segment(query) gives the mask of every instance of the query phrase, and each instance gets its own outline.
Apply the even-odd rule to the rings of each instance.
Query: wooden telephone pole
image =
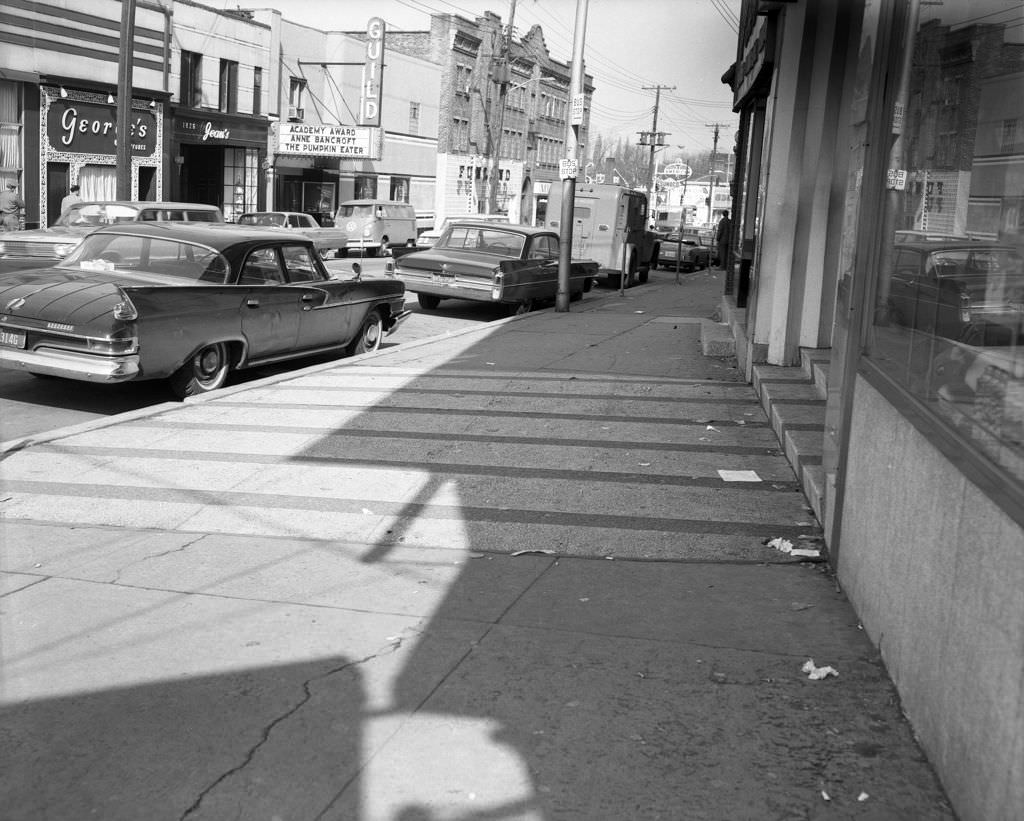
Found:
[[[489,139],[488,176],[486,182],[485,213],[492,214],[497,212],[497,197],[500,170],[499,166],[503,135],[503,126],[506,98],[511,80],[511,44],[517,0],[510,0],[509,19],[506,31],[502,34],[497,59],[492,63],[491,76],[497,84],[497,112],[492,111],[489,121],[488,135]]]
[[[657,131],[657,123],[660,104],[660,93],[662,89],[673,90],[676,88],[658,85],[653,87],[642,87],[642,90],[655,90],[656,94],[655,107],[654,105],[652,128],[650,132],[639,132],[641,137],[640,145],[650,144],[650,155],[646,179],[649,186],[649,199],[648,206],[649,212],[653,210],[656,204],[655,153],[657,148],[665,145],[664,138],[668,133]]]

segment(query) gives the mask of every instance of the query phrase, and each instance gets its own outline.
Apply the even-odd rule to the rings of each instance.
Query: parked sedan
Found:
[[[1024,345],[1024,260],[1014,246],[989,244],[970,240],[901,243],[895,246],[891,270],[878,320],[908,327],[944,338],[981,346]]]
[[[311,239],[278,231],[225,225],[176,225],[169,223],[130,223],[99,229],[85,238],[72,255],[55,267],[17,272],[0,281],[0,365],[37,374],[108,383],[165,378],[179,398],[222,387],[231,371],[321,353],[356,354],[375,350],[406,316],[403,284],[392,278],[362,279],[357,263],[354,279],[335,279],[328,273]]]
[[[70,206],[52,227],[0,234],[0,272],[17,270],[51,264],[68,256],[86,235],[100,227],[137,221],[154,222],[225,222],[221,211],[217,206],[195,203],[134,201],[82,201]]]
[[[681,271],[690,272],[708,267],[712,256],[712,250],[704,234],[696,229],[684,229],[681,235],[678,231],[670,233],[661,239],[657,261],[660,266],[672,270],[678,266]]]
[[[553,231],[521,225],[502,225],[481,221],[452,221],[433,248],[400,256],[389,263],[389,267],[411,292],[417,293],[420,305],[427,310],[436,309],[442,299],[454,298],[504,304],[512,314],[529,312],[537,302],[554,299],[558,290],[559,236]],[[598,274],[598,263],[589,260],[571,262],[569,290],[571,299],[580,298]]]
[[[238,217],[237,224],[245,226],[278,227],[298,232],[310,238],[321,252],[334,251],[337,256],[341,256],[347,244],[347,233],[344,229],[335,227],[321,227],[311,215],[303,212],[275,211],[247,212]]]

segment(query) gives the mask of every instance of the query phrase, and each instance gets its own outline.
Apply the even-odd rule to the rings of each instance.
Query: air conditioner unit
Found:
[[[288,109],[288,119],[291,121],[302,121],[304,118],[304,109],[299,107],[289,106]]]

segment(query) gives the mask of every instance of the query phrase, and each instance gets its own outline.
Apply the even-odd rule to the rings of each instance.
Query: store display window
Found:
[[[1019,492],[1024,486],[1024,8],[988,0],[948,0],[942,4],[907,3],[906,50],[892,107],[892,138],[886,171],[882,243],[875,271],[872,314],[864,352],[871,367],[904,392],[916,412],[926,415],[949,447],[986,463],[991,475]]]

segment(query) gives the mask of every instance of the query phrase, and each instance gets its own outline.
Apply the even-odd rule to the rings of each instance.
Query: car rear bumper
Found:
[[[13,348],[0,348],[0,366],[40,374],[79,380],[106,383],[115,383],[129,381],[137,377],[140,371],[139,355],[127,355],[111,357],[77,353],[49,348],[38,348],[32,351]]]
[[[471,284],[464,281],[457,284],[445,284],[435,283],[424,278],[412,277],[404,278],[399,272],[398,277],[404,282],[407,292],[420,293],[441,298],[459,299],[475,301],[493,302],[502,300],[495,300],[493,296],[493,283],[489,280],[476,284]]]
[[[411,314],[411,310],[406,309],[397,314],[392,316],[392,323],[385,333],[390,334],[396,330],[400,324],[406,320]]]

